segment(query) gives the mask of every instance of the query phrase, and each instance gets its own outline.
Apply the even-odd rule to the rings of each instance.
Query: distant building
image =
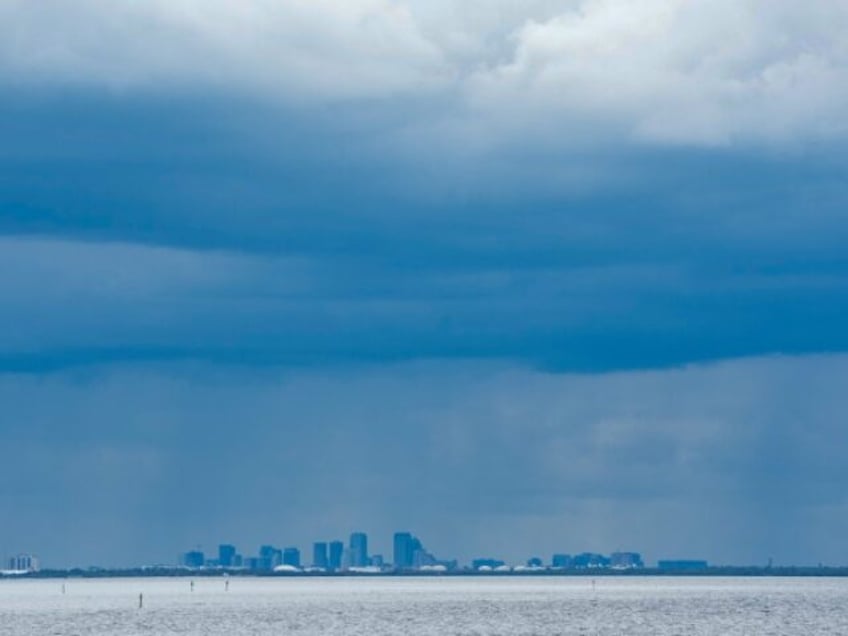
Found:
[[[326,542],[317,542],[313,544],[313,553],[312,566],[317,568],[328,569],[329,565],[328,552],[328,546]]]
[[[366,567],[369,562],[368,558],[367,535],[362,532],[353,532],[350,537],[350,561],[349,565],[352,567]]]
[[[369,565],[373,567],[382,568],[384,565],[384,561],[383,556],[379,554],[374,554],[369,559]]]
[[[409,532],[397,532],[394,536],[394,566],[396,570],[401,570],[418,569],[436,566],[441,564],[434,555],[425,549],[420,540]]]
[[[537,557],[533,557],[527,560],[527,567],[532,568],[539,568],[543,567],[543,562],[541,558]]]
[[[235,567],[236,548],[232,545],[226,544],[219,545],[219,554],[218,561],[220,566],[226,568]]]
[[[263,569],[263,560],[258,557],[245,557],[242,562],[245,568],[251,571],[255,571]]]
[[[643,568],[644,564],[639,553],[631,552],[615,552],[610,557],[610,566],[615,569],[626,569]]]
[[[396,570],[402,570],[412,568],[413,560],[414,544],[415,540],[412,534],[408,532],[397,532],[394,534],[393,547],[393,564]]]
[[[420,569],[424,567],[430,567],[436,565],[437,561],[436,557],[421,546],[419,541],[418,546],[414,551],[413,556],[413,568]]]
[[[572,557],[567,554],[558,553],[552,556],[552,567],[557,568],[564,569],[572,567]]]
[[[659,570],[678,571],[691,571],[704,570],[708,568],[708,562],[704,560],[661,560],[657,562]]]
[[[336,571],[341,570],[343,565],[344,544],[340,541],[332,541],[329,545],[329,550],[328,561],[329,569]]]
[[[9,559],[9,569],[19,572],[37,572],[40,568],[39,560],[35,555],[29,554],[19,554]]]
[[[201,568],[206,564],[204,552],[198,550],[186,552],[183,556],[183,565],[190,568]]]
[[[581,553],[573,557],[572,562],[573,567],[580,569],[595,568],[606,568],[610,566],[610,559],[603,555],[595,553]]]
[[[288,547],[283,550],[282,557],[282,564],[299,568],[301,567],[301,562],[300,551],[295,547]]]
[[[282,551],[270,545],[264,545],[260,547],[259,556],[260,563],[258,569],[263,570],[270,570],[282,564]]]

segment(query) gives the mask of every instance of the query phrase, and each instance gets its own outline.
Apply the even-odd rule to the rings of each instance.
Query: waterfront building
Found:
[[[183,556],[183,565],[190,568],[201,568],[206,564],[204,552],[197,550],[186,552]]]
[[[340,541],[332,541],[329,545],[329,556],[328,561],[329,569],[337,571],[342,569],[343,562],[344,544]]]
[[[9,561],[9,569],[18,572],[37,572],[40,568],[39,559],[35,555],[22,553],[12,557]]]
[[[575,556],[572,561],[572,566],[579,569],[600,568],[606,568],[610,566],[610,559],[603,555],[595,553],[582,553]]]
[[[313,546],[313,553],[312,566],[318,568],[326,569],[329,567],[328,550],[328,546],[326,542],[316,542]]]
[[[367,544],[367,535],[362,532],[353,532],[350,537],[350,561],[349,565],[352,567],[365,567],[369,564]]]
[[[429,560],[423,556],[426,552],[421,541],[413,535],[411,543],[412,563],[412,568],[419,568],[422,564],[422,560],[425,564]]]
[[[299,548],[294,547],[288,547],[283,550],[282,557],[282,564],[299,568],[301,567],[301,561]]]
[[[393,546],[394,550],[394,566],[396,570],[420,569],[423,567],[431,567],[440,563],[434,555],[425,549],[421,541],[409,532],[397,532],[394,536]]]
[[[420,569],[423,567],[428,567],[436,565],[437,561],[436,557],[421,546],[420,541],[413,553],[413,567],[416,569]]]
[[[630,552],[615,552],[610,557],[610,566],[615,569],[624,569],[643,568],[644,566],[640,553]]]
[[[265,570],[270,570],[282,564],[282,551],[270,545],[264,545],[260,547],[259,558],[260,564],[258,569]]]
[[[412,568],[413,558],[413,553],[414,549],[413,544],[414,538],[410,532],[395,532],[393,540],[393,564],[396,570],[402,570]]]
[[[224,568],[235,567],[236,548],[232,545],[226,544],[220,544],[218,554],[219,554],[218,561],[219,565]]]
[[[263,569],[263,560],[258,557],[245,557],[243,560],[243,564],[245,568],[251,571],[255,571]]]
[[[557,568],[564,569],[572,567],[572,559],[570,555],[561,553],[553,554],[551,563],[553,568]]]

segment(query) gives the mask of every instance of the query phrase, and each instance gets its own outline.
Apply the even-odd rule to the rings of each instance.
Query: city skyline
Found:
[[[668,553],[653,560],[644,557],[641,552],[616,550],[603,552],[571,550],[560,550],[544,557],[539,549],[532,552],[535,556],[518,559],[501,558],[481,546],[474,557],[467,560],[435,556],[416,535],[407,530],[396,530],[390,538],[391,551],[384,554],[369,550],[369,534],[356,529],[346,539],[317,540],[304,547],[288,544],[284,547],[265,541],[253,555],[232,543],[218,543],[216,552],[207,551],[201,544],[180,554],[175,563],[164,561],[117,566],[82,564],[62,568],[49,563],[43,568],[38,554],[20,552],[8,558],[6,568],[0,568],[0,576],[16,576],[42,573],[53,576],[67,571],[79,574],[119,576],[135,573],[150,575],[201,573],[207,574],[226,573],[253,575],[341,575],[536,574],[640,573],[677,575],[691,574],[747,576],[772,573],[776,576],[819,575],[846,576],[848,565],[840,563],[779,563],[770,557],[766,563],[715,563],[699,557],[676,555],[670,558]]]
[[[436,557],[414,533],[405,530],[394,531],[389,542],[391,547],[387,552],[368,551],[369,534],[358,530],[350,533],[347,539],[316,540],[304,546],[263,542],[253,556],[249,550],[241,551],[234,543],[220,543],[211,551],[200,544],[180,554],[173,565],[161,560],[155,562],[127,564],[104,568],[118,572],[124,569],[185,567],[191,570],[228,570],[250,573],[286,572],[310,574],[327,573],[414,573],[511,572],[515,573],[540,571],[619,570],[644,569],[674,572],[705,571],[709,568],[756,568],[767,570],[774,568],[846,569],[844,563],[776,563],[772,557],[765,563],[714,563],[698,556],[666,553],[652,559],[644,558],[642,553],[618,549],[605,551],[561,550],[542,556],[539,550],[526,552],[536,555],[516,559],[494,554],[481,546],[474,557],[466,559]],[[41,570],[41,560],[36,554],[19,553],[9,558],[6,574]],[[100,568],[105,566],[79,563],[70,568],[57,568],[49,563],[46,569]]]
[[[511,562],[507,559],[494,556],[476,556],[464,562],[456,558],[437,558],[419,538],[409,531],[395,531],[391,538],[391,550],[385,553],[368,551],[368,534],[361,531],[350,532],[347,542],[341,539],[313,541],[310,546],[280,545],[267,542],[260,545],[254,556],[232,543],[219,543],[214,551],[209,551],[199,544],[179,556],[176,564],[191,569],[219,569],[250,572],[288,571],[341,573],[372,572],[445,572],[499,570],[531,571],[538,569],[568,570],[573,569],[627,569],[649,567],[640,553],[617,550],[606,553],[578,551],[552,553],[547,559],[537,556],[529,556],[522,562]],[[31,553],[19,553],[8,559],[7,573],[41,570],[41,558]],[[670,559],[666,556],[657,560],[656,566],[662,569],[675,569],[674,563],[680,569],[706,569],[708,561],[701,559]],[[168,566],[166,561],[145,564],[137,563],[129,567]],[[73,567],[93,567],[78,563]],[[47,569],[57,569],[49,563]],[[480,553],[487,552],[481,547]]]
[[[301,549],[293,546],[281,548],[268,544],[259,547],[258,557],[240,553],[233,544],[219,544],[216,558],[203,551],[200,546],[183,554],[178,564],[190,569],[229,569],[250,572],[357,573],[428,573],[474,571],[478,572],[601,569],[617,570],[640,569],[646,567],[640,553],[615,551],[607,555],[591,552],[555,553],[547,560],[537,557],[528,557],[524,563],[510,565],[505,560],[491,557],[477,557],[464,564],[455,559],[439,559],[426,549],[420,539],[408,531],[396,531],[392,536],[392,554],[369,553],[367,533],[356,531],[351,533],[347,547],[342,540],[312,542],[312,562],[301,561]],[[674,570],[702,570],[708,568],[708,561],[700,559],[661,559],[656,562],[659,569]]]

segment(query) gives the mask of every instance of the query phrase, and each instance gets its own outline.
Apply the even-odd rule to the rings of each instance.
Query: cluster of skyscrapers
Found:
[[[223,544],[219,546],[217,558],[208,559],[202,550],[189,551],[182,556],[182,565],[192,568],[208,568],[241,569],[255,571],[289,571],[294,570],[335,572],[364,570],[369,571],[402,570],[415,570],[429,567],[456,568],[456,561],[444,562],[438,560],[424,548],[420,540],[409,532],[397,532],[394,537],[394,560],[392,564],[387,563],[381,554],[369,554],[367,533],[353,532],[347,545],[339,540],[326,542],[321,541],[313,543],[311,563],[304,560],[299,549],[295,547],[277,548],[271,545],[262,545],[257,556],[242,556],[233,545]]]
[[[573,555],[562,553],[554,554],[547,563],[540,557],[532,557],[523,564],[509,565],[504,560],[493,558],[475,558],[468,566],[460,566],[456,560],[440,560],[427,550],[419,539],[410,532],[403,531],[394,533],[392,561],[388,563],[381,554],[369,554],[368,537],[364,532],[352,532],[346,545],[342,540],[315,542],[312,547],[311,560],[303,558],[298,547],[277,548],[271,545],[263,545],[256,556],[242,556],[234,545],[224,543],[218,547],[217,558],[209,558],[199,549],[182,554],[182,566],[193,569],[239,570],[253,572],[277,572],[332,573],[341,572],[386,573],[401,572],[513,572],[587,570],[600,569],[619,570],[642,569],[645,565],[640,554],[635,552],[614,552],[609,555],[586,552]],[[40,568],[39,558],[31,554],[19,554],[5,561],[8,569],[0,569],[0,574],[20,574],[38,572]],[[693,572],[706,570],[709,566],[705,560],[659,560],[657,570],[675,572]]]
[[[440,560],[427,550],[419,539],[410,532],[403,531],[394,533],[392,562],[388,562],[381,554],[369,554],[367,535],[363,532],[352,533],[347,544],[339,540],[314,542],[310,561],[305,560],[297,547],[277,548],[271,545],[261,546],[258,556],[242,556],[233,545],[225,544],[219,546],[217,558],[208,559],[201,550],[190,551],[183,556],[182,565],[191,568],[215,568],[273,572],[377,572],[446,571],[507,571],[589,569],[613,569],[618,570],[643,568],[644,564],[640,554],[633,552],[615,552],[608,556],[596,553],[554,554],[548,563],[537,557],[530,558],[525,564],[510,566],[500,559],[486,558],[474,559],[468,567],[460,568],[456,560]]]

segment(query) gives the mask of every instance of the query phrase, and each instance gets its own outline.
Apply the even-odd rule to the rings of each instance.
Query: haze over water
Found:
[[[391,634],[454,634],[497,635],[612,634],[648,635],[848,634],[848,579],[615,577],[611,578],[516,577],[476,578],[331,578],[327,579],[231,578],[227,590],[224,578],[197,579],[192,592],[190,579],[33,580],[0,582],[0,634],[20,636],[55,634],[124,635],[341,634],[381,636]],[[144,593],[144,608],[138,609],[138,594]]]

